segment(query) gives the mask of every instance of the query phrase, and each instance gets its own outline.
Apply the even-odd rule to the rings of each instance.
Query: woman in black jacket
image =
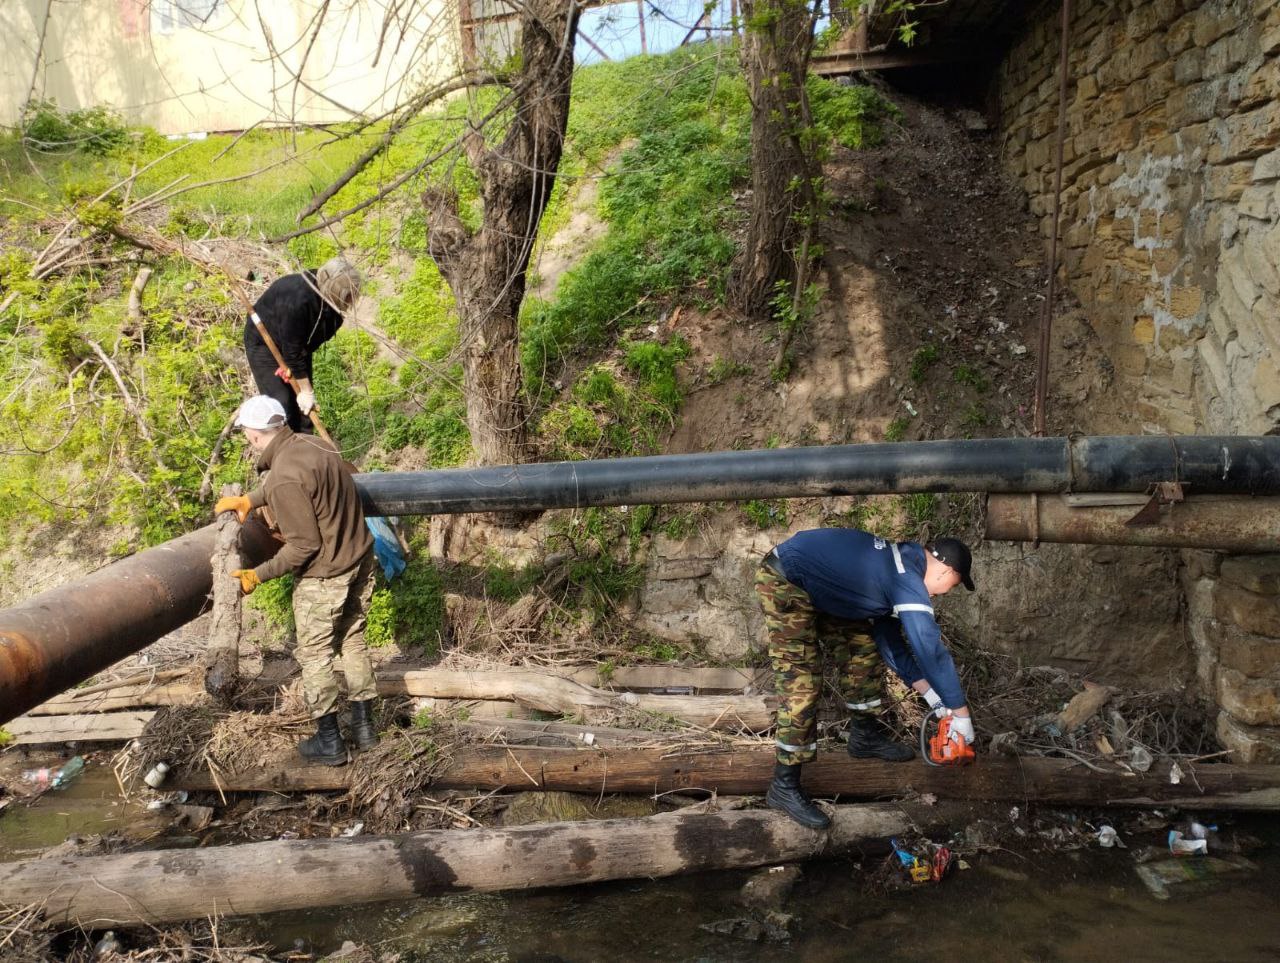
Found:
[[[251,318],[245,320],[244,343],[247,357],[258,391],[275,399],[284,407],[290,428],[295,431],[310,430],[310,423],[304,425],[302,416],[316,407],[312,378],[312,356],[321,345],[333,337],[344,321],[343,314],[352,308],[359,296],[360,273],[342,257],[334,257],[320,267],[285,276],[272,283],[254,305],[255,312],[278,348],[298,390],[296,395]]]

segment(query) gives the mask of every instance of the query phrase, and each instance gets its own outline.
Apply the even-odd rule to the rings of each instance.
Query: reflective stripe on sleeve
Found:
[[[901,557],[900,551],[896,543],[892,543],[891,546],[892,554],[894,559],[896,570],[898,574],[906,574],[904,564]]]
[[[893,606],[893,614],[896,616],[903,612],[923,612],[934,616],[934,610],[930,605],[918,603],[908,603]]]

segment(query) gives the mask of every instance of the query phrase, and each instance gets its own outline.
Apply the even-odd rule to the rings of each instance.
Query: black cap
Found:
[[[956,539],[943,537],[936,539],[928,546],[928,550],[932,556],[956,571],[961,577],[962,582],[967,590],[974,591],[974,585],[971,575],[972,558],[969,548],[962,542]]]

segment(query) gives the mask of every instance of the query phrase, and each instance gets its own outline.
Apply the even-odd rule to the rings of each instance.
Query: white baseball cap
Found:
[[[276,399],[263,395],[258,395],[248,399],[241,405],[235,421],[235,427],[267,430],[283,426],[288,421],[284,408]]]

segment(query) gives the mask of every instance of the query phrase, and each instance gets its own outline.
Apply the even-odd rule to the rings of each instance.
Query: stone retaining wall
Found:
[[[1152,432],[1263,434],[1280,428],[1280,5],[1272,0],[1077,0],[1072,25],[1062,204],[1062,268],[1066,284],[1079,300],[1145,430]],[[1219,735],[1245,759],[1280,759],[1280,573],[1276,560],[1183,553],[1188,628],[1204,693],[1220,705]],[[1005,168],[1022,185],[1045,237],[1050,236],[1058,99],[1059,4],[1055,1],[1040,8],[1003,62],[999,81]],[[1088,411],[1073,427],[1088,432]]]

